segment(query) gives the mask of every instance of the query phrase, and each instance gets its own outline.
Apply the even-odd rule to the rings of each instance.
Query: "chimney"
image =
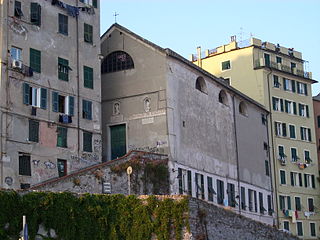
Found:
[[[199,64],[196,64],[200,67],[202,67],[201,51],[201,47],[199,47],[201,46],[197,47],[197,59],[198,57],[197,62]]]

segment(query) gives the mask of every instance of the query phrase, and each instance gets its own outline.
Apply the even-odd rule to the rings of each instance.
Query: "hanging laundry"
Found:
[[[297,220],[296,216],[296,212],[298,211],[295,211],[292,215],[292,223],[296,223],[296,218]]]
[[[80,8],[76,7],[66,4],[66,7],[68,15],[72,16],[73,17],[77,17],[79,14],[79,9]]]
[[[306,217],[308,220],[311,215],[310,212],[304,212],[305,217]]]
[[[290,210],[288,216],[291,217],[292,217],[293,213],[293,210]]]

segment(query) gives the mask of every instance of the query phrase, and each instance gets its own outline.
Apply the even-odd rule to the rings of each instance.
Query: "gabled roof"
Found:
[[[225,80],[223,78],[219,78],[215,76],[203,69],[199,67],[190,61],[180,55],[169,48],[163,48],[149,41],[133,32],[119,24],[115,23],[115,24],[111,25],[107,31],[101,36],[100,43],[102,43],[105,37],[115,29],[117,29],[139,40],[153,48],[159,51],[167,56],[175,59],[181,62],[198,71],[213,81],[224,87],[240,97],[240,98],[244,99],[262,109],[267,112],[269,111],[264,106],[248,96],[238,90],[227,84]]]

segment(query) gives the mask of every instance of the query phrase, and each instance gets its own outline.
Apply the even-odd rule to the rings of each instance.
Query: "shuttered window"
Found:
[[[62,147],[66,148],[67,146],[67,128],[63,127],[57,127],[57,147]]]
[[[41,25],[41,8],[40,4],[32,2],[31,4],[30,21],[33,24],[39,26]]]
[[[69,61],[65,59],[58,57],[58,79],[65,81],[68,81],[69,77]]]
[[[86,66],[85,65],[83,69],[84,87],[93,89],[93,69],[89,67]]]
[[[92,120],[92,102],[85,100],[82,101],[83,113],[83,118],[85,119]]]
[[[41,52],[38,50],[30,48],[30,66],[33,70],[34,71],[36,72],[41,73]]]
[[[68,35],[68,16],[61,14],[58,15],[59,32],[60,33],[66,35]]]
[[[29,123],[29,141],[35,142],[39,142],[39,122],[37,121],[31,120],[30,118]]]
[[[19,154],[19,175],[31,176],[31,164],[30,155],[24,154]]]
[[[120,124],[122,125],[118,125],[112,126],[110,128],[111,148],[111,158],[114,159],[121,157],[125,155],[127,150],[126,147],[126,125],[124,124]]]
[[[84,23],[84,41],[88,43],[91,43],[92,45],[93,41],[93,27],[91,25]]]
[[[88,132],[83,132],[83,151],[88,152],[92,152],[92,133]]]
[[[187,175],[188,189],[188,195],[191,196],[192,196],[192,175],[190,170],[187,171]]]

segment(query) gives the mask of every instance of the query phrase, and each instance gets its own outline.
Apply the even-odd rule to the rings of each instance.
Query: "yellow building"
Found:
[[[273,154],[273,185],[276,198],[274,202],[277,215],[278,227],[305,239],[314,239],[320,235],[320,222],[319,179],[316,142],[311,89],[311,84],[317,82],[312,77],[311,73],[304,71],[305,62],[302,58],[302,54],[291,48],[287,48],[254,38],[246,41],[237,42],[233,36],[230,43],[211,50],[206,50],[203,54],[199,47],[197,55],[192,55],[192,61],[197,65],[217,76],[225,78],[232,86],[264,105],[271,113],[268,119],[270,136],[270,154]]]

